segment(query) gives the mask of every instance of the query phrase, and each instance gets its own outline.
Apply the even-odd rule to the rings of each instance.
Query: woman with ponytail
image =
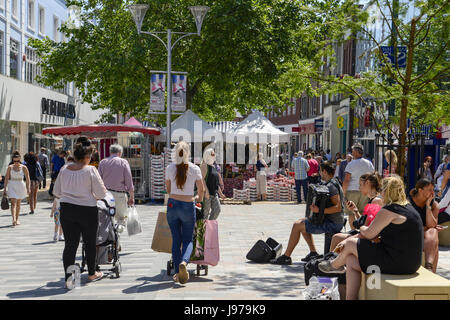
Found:
[[[172,236],[172,257],[175,268],[175,274],[173,278],[175,282],[179,281],[182,285],[189,280],[189,275],[186,268],[191,256],[193,245],[193,235],[196,218],[195,207],[195,201],[202,202],[205,190],[200,168],[189,161],[190,155],[189,146],[186,142],[182,141],[175,146],[175,163],[168,166],[166,170],[166,187],[169,198],[167,206],[167,218]],[[194,197],[194,185],[197,189],[198,195]]]

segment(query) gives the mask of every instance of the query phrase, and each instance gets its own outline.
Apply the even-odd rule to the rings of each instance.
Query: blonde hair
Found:
[[[337,165],[340,165],[343,160],[341,159],[337,159],[336,162]]]
[[[202,162],[207,164],[209,159],[212,157],[211,154],[214,153],[214,149],[210,148],[209,148],[204,151],[203,156]]]
[[[384,193],[383,198],[385,205],[396,204],[401,205],[405,205],[409,203],[406,197],[405,189],[404,184],[400,176],[396,175],[391,176],[383,179],[382,184],[382,192]]]
[[[392,165],[397,166],[397,158],[396,153],[392,150],[387,150],[385,153],[385,155],[386,161]]]
[[[188,164],[190,156],[190,148],[188,144],[184,141],[181,141],[176,144],[175,149],[174,160],[177,165],[182,164]]]

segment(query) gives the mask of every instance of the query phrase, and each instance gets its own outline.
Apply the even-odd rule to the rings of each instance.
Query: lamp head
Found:
[[[136,25],[138,33],[140,33],[144,17],[150,5],[146,4],[132,4],[134,5],[129,5],[128,8],[132,15]]]
[[[198,36],[200,33],[203,21],[206,15],[210,8],[206,6],[190,6],[189,8],[191,11],[194,17],[196,23]]]

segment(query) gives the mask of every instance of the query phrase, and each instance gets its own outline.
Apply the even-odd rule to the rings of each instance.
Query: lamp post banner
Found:
[[[184,112],[186,109],[186,76],[184,75],[172,75],[172,101],[171,110],[175,112]]]
[[[150,105],[150,110],[153,111],[164,111],[165,109],[165,75],[163,74],[151,74],[151,82]]]

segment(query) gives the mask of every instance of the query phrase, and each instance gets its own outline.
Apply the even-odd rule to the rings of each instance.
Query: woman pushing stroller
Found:
[[[195,202],[202,202],[205,190],[200,168],[189,161],[190,155],[189,146],[186,142],[182,141],[175,146],[175,163],[168,166],[166,172],[166,187],[169,197],[167,208],[167,219],[172,235],[172,256],[175,269],[174,281],[183,284],[189,280],[189,274],[186,267],[190,259],[193,247],[193,235],[196,219]],[[197,196],[194,196],[194,186],[197,186]]]

